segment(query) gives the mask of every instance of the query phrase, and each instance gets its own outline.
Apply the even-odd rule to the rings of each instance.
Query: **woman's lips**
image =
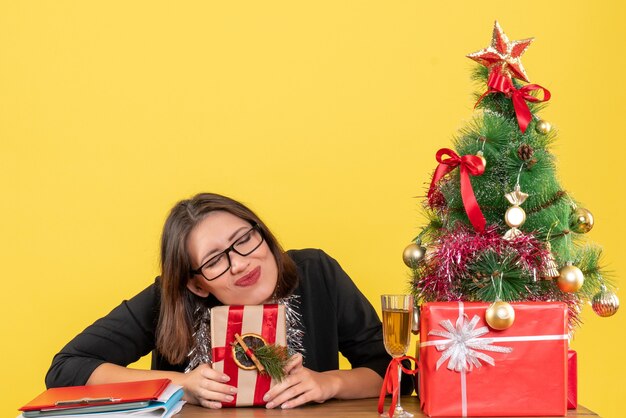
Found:
[[[252,286],[253,285],[259,280],[260,276],[261,270],[260,266],[259,266],[255,268],[250,272],[239,279],[233,283],[237,286],[244,287]]]

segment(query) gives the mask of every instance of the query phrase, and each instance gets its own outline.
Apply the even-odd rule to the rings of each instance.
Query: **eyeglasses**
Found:
[[[213,281],[228,271],[231,267],[231,259],[229,253],[232,251],[242,256],[247,256],[253,252],[263,243],[264,239],[258,225],[254,224],[251,228],[233,242],[233,244],[225,250],[211,258],[201,265],[198,269],[189,271],[192,275],[200,274],[208,281]]]

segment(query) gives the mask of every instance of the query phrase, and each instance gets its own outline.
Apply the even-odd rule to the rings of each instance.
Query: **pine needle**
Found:
[[[266,345],[253,349],[254,354],[265,369],[265,373],[275,380],[280,382],[286,376],[284,368],[289,358],[287,348],[283,346],[275,345]],[[243,353],[244,351],[242,347],[236,344],[235,349],[238,353]]]

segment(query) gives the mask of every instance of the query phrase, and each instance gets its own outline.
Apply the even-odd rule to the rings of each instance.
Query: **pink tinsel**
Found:
[[[495,224],[487,227],[483,233],[478,233],[463,225],[458,225],[455,229],[448,231],[429,245],[431,250],[416,284],[419,296],[427,300],[463,300],[464,296],[458,288],[461,281],[469,279],[468,265],[473,263],[484,253],[488,251],[501,255],[513,253],[517,255],[516,261],[521,268],[531,276],[537,276],[548,258],[549,253],[544,243],[538,240],[532,235],[523,234],[510,240],[505,240]]]
[[[488,251],[516,264],[522,272],[538,281],[543,279],[540,275],[549,261],[550,253],[543,241],[539,241],[533,234],[522,234],[510,240],[504,239],[502,232],[496,225],[488,226],[483,233],[478,233],[468,226],[457,224],[453,230],[443,230],[436,240],[428,244],[426,259],[417,272],[414,283],[417,297],[425,301],[448,301],[471,300],[470,295],[465,295],[461,289],[463,281],[473,280],[469,267]],[[579,322],[580,306],[581,302],[576,294],[564,294],[555,287],[553,292],[534,293],[529,291],[524,300],[547,301],[562,301],[568,305],[570,318],[569,322],[571,329]]]

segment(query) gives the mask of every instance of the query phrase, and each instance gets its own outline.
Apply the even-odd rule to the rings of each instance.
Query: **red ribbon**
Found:
[[[278,304],[265,304],[263,307],[263,317],[261,335],[268,344],[274,344],[276,340],[276,333],[278,314]],[[257,381],[255,386],[254,401],[254,405],[264,405],[267,403],[263,399],[264,395],[269,391],[271,384],[271,377],[266,374],[257,373]]]
[[[230,342],[235,341],[235,334],[241,334],[241,331],[243,323],[243,315],[244,311],[243,306],[230,306],[226,334],[226,342]],[[227,349],[225,350],[224,369],[224,373],[230,377],[229,384],[238,387],[238,367],[234,361],[230,344],[229,343]],[[224,406],[229,406],[233,407],[236,406],[237,396],[235,393],[231,402],[223,402]],[[215,357],[215,352],[214,355],[214,361],[217,361]]]
[[[485,167],[480,157],[473,155],[465,155],[461,157],[452,150],[447,148],[442,148],[437,152],[436,157],[439,164],[435,172],[429,189],[428,196],[429,202],[437,191],[436,184],[442,177],[460,165],[460,187],[462,199],[466,213],[475,230],[479,232],[483,232],[486,224],[486,221],[481,211],[473,191],[469,176],[483,175]],[[448,158],[444,159],[447,154]]]
[[[388,366],[379,397],[378,408],[378,413],[382,415],[384,407],[384,400],[387,393],[392,394],[392,398],[390,406],[388,410],[388,416],[392,418],[396,407],[400,389],[398,382],[400,368],[404,373],[414,375],[418,372],[417,360],[413,357],[409,356],[394,357]],[[412,360],[416,366],[416,370],[406,369],[401,362],[402,360]]]
[[[549,100],[551,96],[550,92],[545,88],[536,84],[528,84],[517,90],[511,80],[510,76],[504,74],[500,71],[493,69],[490,73],[487,85],[490,89],[482,95],[476,103],[475,108],[486,95],[499,92],[511,97],[519,127],[523,134],[526,130],[528,125],[532,119],[532,115],[526,102],[544,102]],[[543,99],[540,99],[528,93],[537,90],[543,90]]]

